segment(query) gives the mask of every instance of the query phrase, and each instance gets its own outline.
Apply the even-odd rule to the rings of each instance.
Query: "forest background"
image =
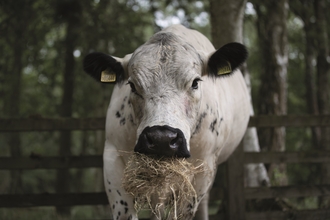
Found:
[[[247,46],[250,55],[245,68],[250,74],[255,115],[318,114],[330,114],[330,88],[329,84],[330,66],[329,39],[330,29],[330,14],[325,12],[330,6],[330,0],[281,0],[275,1],[217,0],[121,0],[115,1],[109,0],[22,0],[18,1],[0,0],[0,50],[3,54],[0,58],[0,118],[59,117],[104,117],[111,96],[112,86],[97,83],[82,71],[82,63],[83,57],[94,50],[120,57],[132,52],[155,32],[171,24],[180,23],[203,33],[218,47],[217,39],[212,39],[216,34],[216,18],[221,19],[222,11],[236,11],[233,1],[244,6],[243,43]],[[104,139],[104,131],[75,131],[73,132],[44,132],[0,133],[0,157],[7,157],[73,155],[102,155]],[[46,170],[20,171],[0,171],[0,194],[104,191],[101,169],[73,170],[68,171]],[[328,128],[258,129],[261,150],[292,151],[329,150],[330,135]],[[329,184],[330,178],[330,165],[313,165],[291,164],[277,167],[267,166],[272,185]],[[57,215],[54,208],[36,208],[27,210],[0,209],[0,219],[14,219],[16,215],[35,216],[41,215],[51,218]],[[70,210],[72,218],[106,216],[108,211],[96,207],[82,208],[77,207]],[[294,205],[301,208],[329,207],[329,203],[316,198],[295,201]],[[223,28],[229,30],[233,24],[227,23]]]

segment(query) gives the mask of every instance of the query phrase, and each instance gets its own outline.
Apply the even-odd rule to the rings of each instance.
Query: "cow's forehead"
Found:
[[[188,80],[201,74],[203,62],[200,56],[193,46],[184,41],[179,37],[171,33],[165,33],[160,33],[151,38],[148,42],[137,49],[133,54],[128,66],[130,76],[138,81],[142,84],[145,84],[149,82],[154,82],[156,78],[168,81],[176,81],[178,82]]]

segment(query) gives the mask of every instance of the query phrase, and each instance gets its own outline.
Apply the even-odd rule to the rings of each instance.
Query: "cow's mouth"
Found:
[[[139,137],[138,141],[135,147],[134,151],[142,154],[151,155],[157,155],[163,157],[172,157],[189,158],[190,154],[187,148],[187,143],[183,133],[180,129],[174,128],[166,125],[164,126],[158,126],[146,127],[142,132]]]

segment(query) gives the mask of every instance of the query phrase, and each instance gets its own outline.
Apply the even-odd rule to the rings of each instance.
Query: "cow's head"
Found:
[[[129,100],[132,106],[135,122],[138,126],[137,133],[138,138],[134,151],[147,154],[157,154],[163,156],[190,157],[190,151],[189,140],[198,123],[198,118],[202,97],[201,87],[203,86],[203,77],[221,77],[229,75],[245,61],[247,57],[247,52],[244,46],[238,43],[233,43],[227,44],[208,56],[201,54],[191,45],[183,41],[182,39],[171,33],[160,32],[152,37],[149,41],[137,49],[133,54],[125,56],[123,59],[112,57],[102,53],[92,53],[86,56],[84,62],[84,70],[98,81],[114,83],[123,83],[129,85],[131,89]]]

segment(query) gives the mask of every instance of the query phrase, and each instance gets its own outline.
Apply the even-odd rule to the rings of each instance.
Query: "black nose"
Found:
[[[180,129],[173,128],[169,126],[154,126],[152,127],[146,127],[140,135],[137,145],[135,147],[134,151],[139,153],[148,154],[146,155],[152,154],[161,156],[172,157],[182,157],[187,158],[191,156],[187,148],[186,140],[183,133]]]

